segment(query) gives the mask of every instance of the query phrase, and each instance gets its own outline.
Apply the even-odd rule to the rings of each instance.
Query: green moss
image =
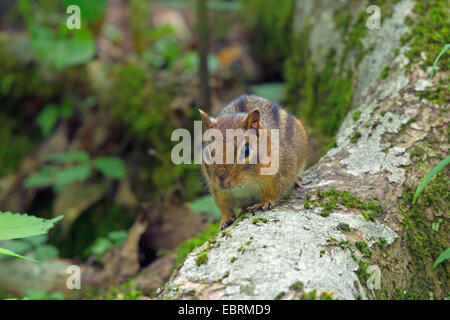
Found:
[[[419,97],[427,100],[433,103],[435,103],[445,107],[445,106],[448,102],[450,90],[448,86],[449,85],[445,85],[440,82],[437,82],[439,83],[433,87],[435,88],[425,90],[423,91],[417,91],[416,94]],[[448,77],[447,82],[449,82],[450,77]]]
[[[266,218],[256,217],[258,218],[254,218],[252,221],[253,224],[257,224],[259,222],[267,223],[269,220],[270,219]]]
[[[219,228],[219,224],[213,224],[201,233],[197,235],[193,238],[186,241],[178,246],[175,251],[177,256],[175,266],[177,266],[181,264],[189,253],[193,251],[196,247],[200,246],[204,243],[210,238],[216,235],[217,231]]]
[[[316,291],[315,289],[311,291],[306,293],[306,292],[301,295],[300,299],[303,300],[316,300]]]
[[[440,229],[448,230],[450,214],[450,192],[448,187],[449,173],[449,169],[444,169],[439,173],[429,183],[422,192],[416,204],[412,206],[412,201],[416,188],[411,186],[405,186],[403,194],[399,206],[400,213],[403,218],[402,223],[404,234],[403,236],[406,246],[412,257],[409,268],[415,270],[409,282],[408,295],[404,295],[400,294],[398,298],[407,298],[418,295],[423,298],[427,297],[429,291],[434,289],[438,282],[442,282],[442,289],[447,292],[450,288],[448,269],[446,266],[449,262],[445,262],[439,265],[433,270],[432,266],[437,257],[450,245],[450,241],[448,236],[448,232],[437,232],[433,231],[433,225],[434,219],[427,218],[427,212],[431,212],[435,216],[441,217]]]
[[[352,116],[353,120],[355,121],[359,120],[361,114],[361,110],[358,110],[354,112]]]
[[[205,252],[200,252],[197,256],[195,262],[196,260],[196,265],[199,266],[206,263],[208,260],[208,254]]]
[[[387,66],[385,66],[382,70],[380,75],[382,79],[388,78],[387,77],[389,73],[390,68],[387,64]]]
[[[367,282],[367,281],[371,275],[367,270],[369,266],[369,263],[361,259],[358,262],[356,258],[353,259],[358,263],[358,269],[356,272],[356,273],[361,284],[361,285],[365,286]]]
[[[342,240],[338,243],[339,247],[340,247],[345,250],[345,249],[349,249],[351,246],[350,242],[346,240]]]
[[[244,246],[240,246],[237,250],[239,252],[243,252],[245,250]]]
[[[370,249],[366,242],[362,241],[357,241],[356,240],[355,245],[362,254],[367,257],[370,257],[371,255]]]
[[[386,249],[388,245],[387,246],[387,242],[385,238],[380,238],[377,244],[380,249]]]
[[[279,293],[275,296],[274,300],[280,300],[285,294],[285,292],[281,292]]]
[[[321,249],[319,253],[320,257],[321,257],[325,254],[326,250],[325,249]]]
[[[420,53],[425,51],[426,59],[423,68],[431,66],[443,47],[450,40],[450,29],[448,21],[448,14],[450,11],[450,3],[446,0],[430,0],[426,1],[417,1],[413,10],[416,16],[412,19],[405,20],[411,27],[411,32],[404,35],[401,40],[403,45],[407,44],[410,49],[406,53],[407,57],[413,62],[421,60]],[[439,62],[439,68],[442,70],[448,70],[450,67],[450,59],[441,59]]]
[[[351,230],[350,226],[346,223],[341,223],[337,226],[338,230],[339,230],[343,232],[347,232],[351,231]]]
[[[326,290],[322,290],[320,293],[320,297],[319,295],[320,300],[333,300],[334,293],[330,291]]]
[[[304,204],[304,208],[306,209],[310,209],[312,208],[311,203],[310,201],[306,200],[302,203]]]
[[[221,237],[225,237],[226,238],[231,237],[231,231],[229,230],[225,230],[221,232]]]
[[[359,210],[364,217],[368,220],[374,221],[375,217],[382,213],[384,211],[382,206],[374,201],[364,201],[355,197],[348,191],[338,191],[333,188],[329,190],[325,191],[318,190],[309,195],[310,199],[316,198],[316,200],[311,200],[312,206],[317,207],[321,207],[322,209],[321,216],[328,216],[331,212],[335,210],[341,205],[350,208]]]
[[[361,137],[361,133],[359,131],[355,131],[350,138],[350,139],[352,143],[356,143],[359,139]]]
[[[237,259],[237,257],[232,257],[230,260],[231,263],[234,263]]]
[[[289,288],[291,290],[299,292],[303,290],[304,286],[303,282],[299,281],[297,281],[292,284],[291,285]]]

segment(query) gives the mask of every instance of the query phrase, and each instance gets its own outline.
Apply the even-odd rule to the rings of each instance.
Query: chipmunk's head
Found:
[[[246,113],[234,113],[214,118],[210,117],[204,112],[200,110],[203,126],[205,130],[203,134],[203,146],[202,150],[203,160],[203,170],[209,181],[222,189],[231,189],[244,184],[252,179],[258,172],[258,153],[259,133],[262,128],[260,121],[260,112],[257,108]]]

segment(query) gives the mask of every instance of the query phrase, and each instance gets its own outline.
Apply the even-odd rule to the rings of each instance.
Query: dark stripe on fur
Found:
[[[273,116],[274,126],[277,128],[279,128],[280,114],[280,109],[278,105],[276,103],[270,102],[271,104],[272,118]]]
[[[288,116],[286,120],[286,131],[285,135],[287,139],[287,141],[292,141],[292,137],[294,136],[294,129],[295,131],[294,125],[294,121],[295,121],[293,116],[288,113]]]
[[[237,101],[236,102],[236,111],[241,113],[245,113],[248,112],[247,104],[248,98],[246,95],[242,95],[244,96],[239,97]]]

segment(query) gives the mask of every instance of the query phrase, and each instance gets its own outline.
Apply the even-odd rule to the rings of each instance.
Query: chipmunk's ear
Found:
[[[253,129],[258,130],[260,127],[260,111],[257,109],[253,109],[255,110],[250,111],[243,123],[245,129]]]
[[[215,121],[214,119],[209,117],[205,112],[200,109],[198,109],[201,116],[202,121],[204,126],[206,129],[211,128],[214,126]]]

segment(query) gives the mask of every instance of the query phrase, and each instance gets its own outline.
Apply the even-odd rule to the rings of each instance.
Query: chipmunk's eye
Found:
[[[241,152],[242,152],[245,158],[248,158],[250,153],[250,150],[249,145],[247,142],[243,147]]]

